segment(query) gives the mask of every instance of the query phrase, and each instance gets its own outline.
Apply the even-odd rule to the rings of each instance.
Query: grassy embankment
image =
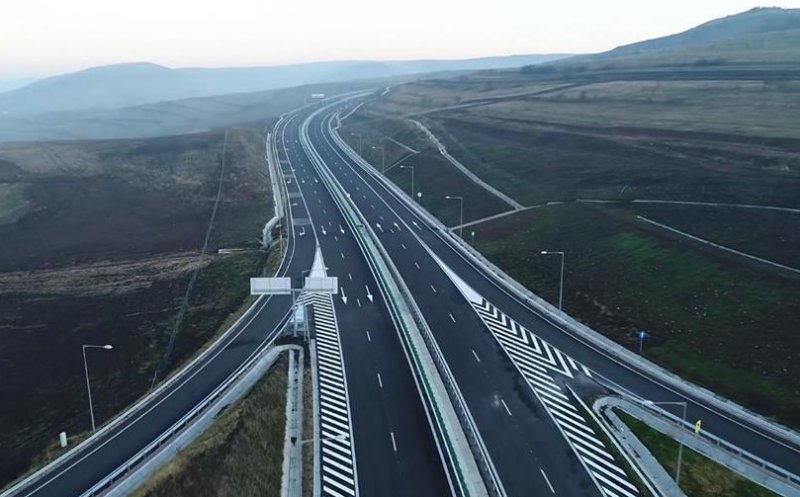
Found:
[[[684,447],[682,459],[680,486],[688,497],[774,497],[778,495],[745,478],[688,448]],[[678,443],[669,437],[651,428],[646,424],[622,412],[615,412],[620,418],[661,464],[669,475],[675,475],[677,464]]]
[[[268,374],[239,402],[227,408],[203,434],[134,493],[134,497],[169,497],[238,496],[252,495],[273,496],[280,495],[285,427],[285,414],[287,379],[287,360],[283,358],[276,363]]]
[[[471,181],[451,165],[425,137],[418,129],[406,122],[395,120],[374,121],[361,119],[346,120],[340,132],[341,136],[357,153],[359,149],[359,137],[366,144],[362,148],[363,157],[380,171],[384,157],[379,147],[385,150],[386,176],[410,196],[412,187],[411,171],[401,166],[414,166],[414,194],[417,201],[428,210],[436,214],[448,226],[458,225],[461,219],[459,202],[445,199],[446,195],[465,197],[463,219],[467,222],[509,210],[509,206]],[[414,154],[391,140],[396,141],[420,153]]]

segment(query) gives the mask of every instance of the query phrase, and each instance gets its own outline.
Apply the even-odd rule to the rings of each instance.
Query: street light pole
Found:
[[[461,196],[453,196],[447,195],[444,199],[453,200],[458,200],[460,203],[460,214],[459,233],[459,237],[463,238],[463,202],[464,198]]]
[[[561,259],[560,275],[559,296],[558,304],[559,310],[562,310],[563,295],[564,273],[564,261],[565,255],[563,251],[541,251],[541,255],[560,255]]]
[[[87,389],[89,404],[90,414],[91,420],[92,432],[96,431],[95,419],[93,411],[93,405],[90,384],[88,372],[88,365],[86,357],[86,348],[97,348],[101,349],[110,350],[113,348],[112,346],[107,344],[102,346],[98,345],[82,345],[82,349]]]
[[[382,174],[386,175],[385,174],[385,147],[383,146],[372,146],[372,149],[380,149],[382,153]]]
[[[682,416],[683,428],[686,424],[687,409],[688,403],[685,401],[659,402],[649,401],[651,400],[646,400],[641,403],[648,406],[659,405],[678,405],[682,406]],[[679,485],[681,473],[682,459],[683,447],[683,443],[679,440],[675,478],[676,485]]]
[[[400,165],[399,167],[402,169],[410,169],[411,171],[411,197],[413,201],[415,193],[414,182],[414,166],[410,165]]]

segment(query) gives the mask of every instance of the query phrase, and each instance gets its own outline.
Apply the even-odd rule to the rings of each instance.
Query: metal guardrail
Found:
[[[487,490],[494,497],[504,497],[505,492],[486,448],[480,436],[474,420],[448,366],[429,328],[399,272],[380,243],[373,243],[371,249],[378,252],[377,256],[368,249],[364,251],[369,259],[379,256],[391,273],[400,292],[400,296],[411,311],[412,318],[418,328],[422,331],[421,335],[432,358],[461,424]],[[349,205],[350,200],[340,190],[341,188],[337,181],[324,166],[320,167],[315,164],[320,174],[337,202],[348,212],[352,209],[357,220],[355,226],[369,232],[369,237],[373,240],[377,240],[377,236],[358,210]],[[357,228],[353,230],[357,238],[364,237]],[[377,271],[376,278],[380,281],[385,277]],[[360,242],[366,247],[371,244],[365,240]],[[413,344],[409,343],[409,346],[413,349]],[[377,265],[376,261],[371,263]]]
[[[800,492],[800,476],[799,476],[761,458],[752,453],[732,444],[717,436],[701,429],[696,436],[705,440],[718,448],[722,449],[730,454],[773,474],[781,479],[798,487]],[[694,428],[693,424],[657,406],[642,405],[634,402],[640,408],[645,409],[653,414],[678,428],[682,428],[692,432]]]

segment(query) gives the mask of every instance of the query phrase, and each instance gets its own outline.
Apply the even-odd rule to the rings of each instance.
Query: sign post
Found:
[[[310,276],[302,279],[302,286],[298,287],[292,287],[292,278],[286,277],[266,277],[250,278],[250,285],[251,295],[292,295],[293,325],[293,337],[297,337],[297,326],[299,310],[298,297],[301,293],[305,292],[316,294],[334,295],[338,293],[338,278],[325,276]]]

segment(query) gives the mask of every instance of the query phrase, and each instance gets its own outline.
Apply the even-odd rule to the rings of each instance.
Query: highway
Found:
[[[299,126],[303,116],[299,116],[288,123],[282,136],[283,147],[294,172],[294,185],[298,187],[314,231],[300,238],[316,235],[329,275],[339,278],[339,295],[334,296],[335,309],[346,372],[359,490],[361,495],[442,496],[451,493],[431,430],[398,336],[377,285],[358,246],[341,213],[313,170],[299,140]],[[323,472],[323,490],[327,475]]]
[[[558,327],[497,281],[490,272],[464,255],[449,238],[408,206],[409,198],[400,196],[377,180],[375,170],[367,172],[343,152],[333,139],[329,130],[336,107],[315,117],[310,126],[310,138],[332,172],[351,195],[352,200],[370,222],[413,293],[469,402],[487,444],[495,444],[491,451],[509,495],[520,495],[532,488],[547,488],[536,476],[538,464],[549,475],[556,491],[570,494],[586,486],[586,479],[565,454],[566,444],[542,414],[542,405],[533,398],[523,379],[522,369],[508,347],[501,348],[497,333],[490,333],[486,322],[477,321],[477,304],[466,303],[465,291],[473,290],[492,310],[526,329],[566,357],[565,363],[585,366],[593,377],[602,379],[642,398],[657,401],[688,401],[689,420],[702,419],[705,429],[772,463],[796,473],[800,472],[800,451],[792,442],[768,432],[732,411],[721,412],[717,407],[711,407],[692,391],[677,390],[645,371],[612,357],[576,335]],[[563,376],[563,383],[577,390],[586,389],[586,375]],[[448,269],[461,281],[455,283]],[[459,192],[440,192],[453,195]]]
[[[580,401],[608,392],[608,384],[652,401],[688,401],[689,420],[702,419],[704,429],[778,466],[800,474],[800,448],[732,411],[711,407],[695,392],[669,386],[649,372],[605,352],[577,334],[561,328],[501,283],[488,269],[466,255],[454,240],[411,206],[411,199],[384,184],[375,170],[363,167],[345,152],[334,136],[335,115],[359,102],[352,99],[309,106],[281,120],[273,131],[289,198],[288,249],[278,273],[298,280],[311,266],[318,249],[328,274],[339,278],[340,293],[329,300],[308,302],[317,337],[317,370],[322,400],[319,425],[322,434],[320,475],[323,495],[357,495],[440,496],[453,494],[451,469],[446,465],[395,326],[366,259],[303,145],[305,137],[370,225],[411,292],[458,385],[499,476],[503,494],[510,496],[562,495],[635,497],[639,494],[587,421]],[[161,389],[145,399],[61,463],[48,469],[13,495],[44,496],[81,495],[126,462],[198,404],[258,352],[273,342],[290,317],[290,297],[262,297],[229,332]],[[330,439],[332,425],[340,436]]]
[[[514,367],[468,302],[415,237],[413,224],[406,225],[362,182],[336,153],[322,134],[322,127],[327,125],[331,114],[315,120],[310,127],[310,137],[327,164],[345,187],[366,218],[370,222],[404,278],[441,348],[481,433],[508,496],[564,494],[569,495],[602,495],[568,445],[544,407],[519,376],[509,373]],[[596,443],[596,437],[588,436],[589,443]]]
[[[359,472],[357,485],[365,495],[447,495],[450,491],[448,480],[410,371],[380,295],[376,293],[373,304],[358,287],[374,284],[350,236],[338,232],[336,238],[320,237],[329,270],[347,279],[343,286],[352,292],[351,306],[336,303],[336,312],[342,331],[343,353],[347,360],[347,380],[353,417],[353,435]],[[199,359],[177,375],[166,387],[143,399],[116,422],[102,430],[81,449],[72,451],[56,465],[48,467],[10,494],[16,496],[57,497],[82,495],[124,464],[196,406],[253,356],[273,342],[289,319],[292,298],[285,296],[261,297],[247,314]],[[295,219],[310,219],[312,226],[326,223],[332,227],[343,222],[334,208],[322,208],[316,201],[308,207],[302,196],[310,186],[301,181],[288,180],[286,187],[291,201],[288,224],[293,225]],[[312,231],[304,236],[288,236],[287,253],[277,274],[298,279],[312,266],[317,242]],[[285,144],[296,145],[297,121],[290,118],[281,121],[275,131]],[[298,152],[293,156],[290,148],[278,153],[289,167],[284,169],[291,174],[292,163],[302,167],[308,157]],[[360,297],[363,307],[352,305]],[[346,251],[349,259],[341,258]]]

